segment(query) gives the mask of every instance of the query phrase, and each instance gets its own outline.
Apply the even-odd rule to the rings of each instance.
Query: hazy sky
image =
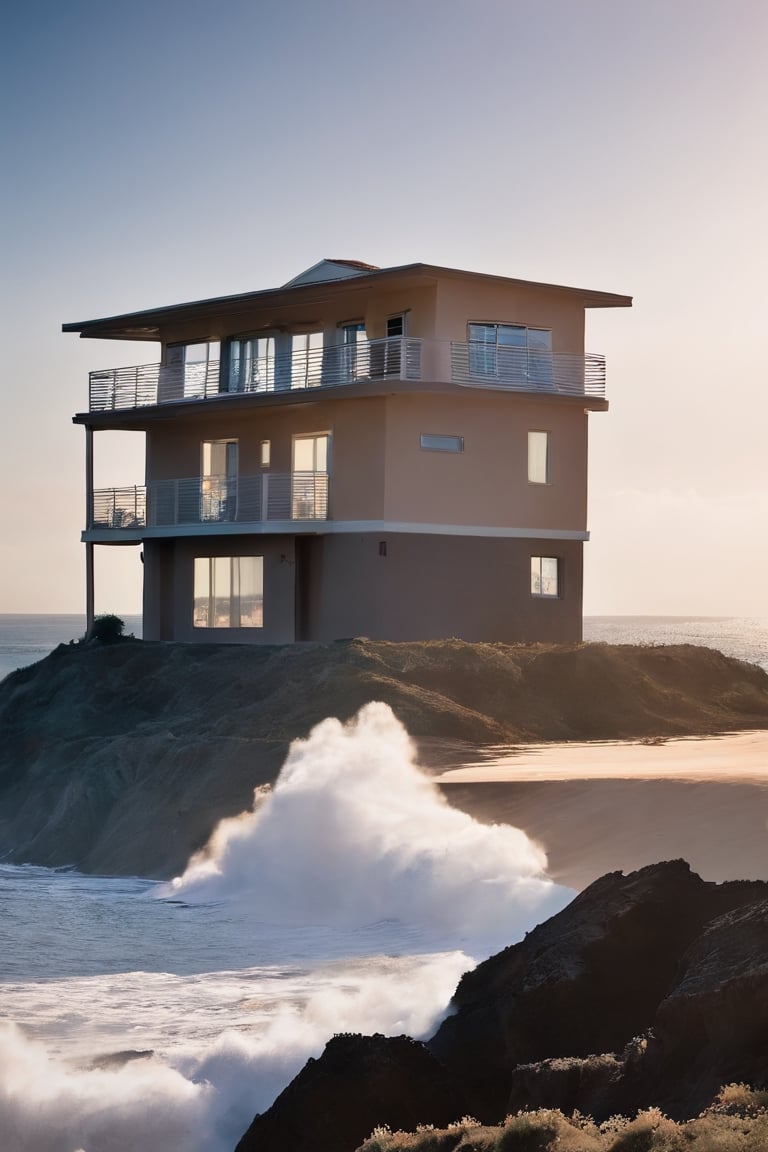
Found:
[[[81,340],[60,334],[61,323],[202,297],[277,286],[325,256],[354,258],[385,266],[419,261],[631,294],[634,309],[588,313],[587,350],[607,354],[609,413],[591,415],[590,531],[586,554],[585,612],[766,615],[768,382],[764,349],[768,194],[768,2],[762,0],[185,0],[27,0],[6,8],[0,72],[2,135],[3,392],[0,611],[79,612],[84,604],[84,434],[70,416],[87,407],[87,370],[156,360],[157,346]],[[139,549],[99,548],[97,554],[97,611],[140,610]],[[97,434],[97,485],[131,484],[143,481],[141,436]]]

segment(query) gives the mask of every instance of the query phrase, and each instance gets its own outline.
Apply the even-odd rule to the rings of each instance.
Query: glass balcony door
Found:
[[[326,433],[301,436],[295,436],[293,440],[291,519],[303,520],[326,519],[328,508],[328,479],[330,444],[330,435]]]
[[[200,520],[205,521],[235,520],[237,513],[238,464],[238,442],[234,440],[202,442],[200,505]]]

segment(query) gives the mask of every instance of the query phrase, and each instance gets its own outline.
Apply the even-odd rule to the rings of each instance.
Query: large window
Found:
[[[320,385],[322,381],[323,357],[323,349],[324,337],[321,331],[300,333],[292,335],[291,372],[291,388],[306,388]]]
[[[534,484],[550,484],[550,434],[546,431],[528,431],[528,482]]]
[[[540,556],[531,556],[531,594],[535,596],[557,598],[560,593],[559,562],[557,558]]]
[[[248,338],[230,340],[229,346],[229,365],[227,381],[227,389],[231,392],[270,391],[274,390],[275,372],[275,336],[255,336]]]
[[[202,398],[218,390],[218,383],[220,346],[218,341],[167,345],[164,363],[160,376],[160,381],[164,399],[183,398],[187,399]]]
[[[263,557],[212,557],[194,557],[194,604],[193,623],[195,628],[263,628]]]
[[[552,343],[551,330],[525,327],[521,325],[486,323],[470,323],[468,327],[469,343],[469,366],[471,375],[498,378],[501,382],[542,387],[552,385]]]

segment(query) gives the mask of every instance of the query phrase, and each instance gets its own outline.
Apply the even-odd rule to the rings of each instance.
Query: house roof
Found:
[[[338,259],[324,259],[285,283],[282,288],[297,286],[301,284],[314,283],[347,278],[351,275],[359,275],[365,272],[379,271],[379,267],[358,261]]]
[[[297,302],[309,304],[333,294],[375,286],[382,282],[399,281],[433,283],[438,279],[455,278],[548,289],[579,298],[585,308],[631,307],[632,297],[612,293],[479,273],[421,263],[382,268],[352,260],[324,259],[280,287],[194,301],[122,314],[105,318],[62,324],[62,332],[78,332],[81,337],[156,341],[160,339],[162,327],[170,323],[207,317],[241,313],[251,308]]]

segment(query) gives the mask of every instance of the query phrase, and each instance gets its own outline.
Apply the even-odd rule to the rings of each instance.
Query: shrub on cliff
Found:
[[[124,639],[124,631],[125,625],[123,620],[115,614],[104,614],[95,617],[87,635],[86,640],[95,640],[105,644],[112,644]]]

